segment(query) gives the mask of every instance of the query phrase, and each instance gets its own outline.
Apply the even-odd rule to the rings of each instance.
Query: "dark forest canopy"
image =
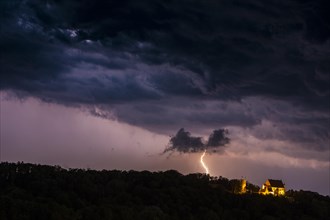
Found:
[[[262,196],[255,193],[243,194],[233,194],[238,180],[232,180],[222,177],[213,177],[203,174],[193,174],[183,175],[176,171],[172,170],[162,172],[105,170],[100,171],[79,169],[64,169],[58,166],[51,166],[20,163],[0,163],[0,219],[145,219],[205,219],[209,220],[216,219],[326,219],[330,214],[330,196],[322,196],[314,192],[302,191],[287,191],[287,197]],[[248,183],[249,191],[256,191],[258,187]]]

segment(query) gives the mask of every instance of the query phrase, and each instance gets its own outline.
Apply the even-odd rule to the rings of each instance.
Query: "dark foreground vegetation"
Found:
[[[287,192],[288,197],[282,197],[262,196],[251,192],[257,190],[257,186],[248,185],[251,193],[243,194],[232,193],[237,189],[238,180],[229,180],[225,178],[211,178],[207,175],[197,174],[183,175],[173,170],[163,172],[109,171],[100,171],[77,169],[71,169],[67,170],[57,166],[49,166],[18,163],[0,163],[0,219],[32,219],[36,220],[67,219],[127,219],[131,220],[168,219],[199,219],[203,220],[222,219],[327,219],[330,215],[330,196],[325,197],[313,192],[299,191],[291,191]]]

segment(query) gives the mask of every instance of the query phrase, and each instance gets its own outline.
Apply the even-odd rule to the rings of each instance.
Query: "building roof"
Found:
[[[284,182],[283,184],[282,180],[278,180],[268,179],[269,182],[272,187],[275,187],[284,188]]]

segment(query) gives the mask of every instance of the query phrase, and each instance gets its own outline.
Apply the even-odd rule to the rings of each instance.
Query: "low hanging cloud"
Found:
[[[225,145],[230,143],[230,139],[226,136],[229,134],[228,130],[224,129],[222,129],[214,130],[210,136],[209,136],[208,140],[205,144],[202,138],[203,137],[199,137],[191,136],[190,132],[184,130],[184,128],[181,128],[177,133],[175,136],[171,137],[171,138],[165,150],[164,149],[164,153],[169,152],[173,152],[175,151],[183,153],[192,153],[199,152],[210,149],[213,152],[220,152],[220,150],[222,150]]]
[[[217,129],[219,130],[214,130],[212,134],[209,137],[208,141],[206,145],[208,147],[218,147],[223,146],[227,144],[229,144],[230,140],[226,135],[230,134],[229,133],[228,130],[224,129]]]

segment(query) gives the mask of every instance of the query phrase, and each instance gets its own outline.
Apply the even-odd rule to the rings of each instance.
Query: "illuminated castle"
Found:
[[[240,193],[246,193],[247,192],[246,187],[246,179],[241,178],[243,179],[239,180],[241,181],[241,186]]]
[[[259,194],[266,195],[283,196],[285,195],[285,191],[284,182],[283,184],[282,180],[276,180],[268,179],[262,186],[262,187],[259,192]]]

